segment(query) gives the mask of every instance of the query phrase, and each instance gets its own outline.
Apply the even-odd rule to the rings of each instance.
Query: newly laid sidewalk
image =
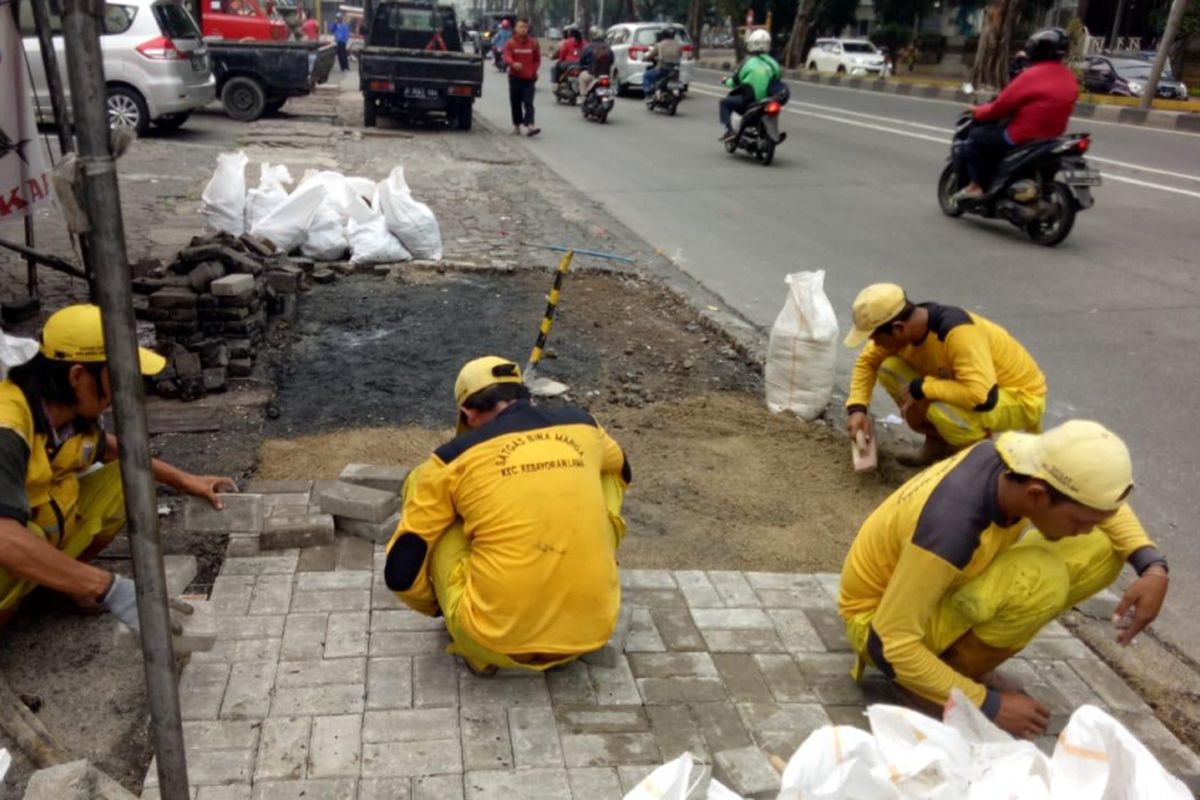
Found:
[[[448,641],[441,623],[406,610],[383,584],[384,549],[366,540],[340,537],[335,545],[228,557],[210,595],[219,637],[213,650],[192,655],[180,685],[191,786],[197,800],[451,800],[455,798],[619,798],[657,765],[687,750],[715,769],[719,778],[750,796],[773,796],[775,776],[765,754],[787,758],[814,729],[829,722],[864,726],[863,709],[870,702],[896,702],[888,683],[874,671],[858,686],[847,677],[851,661],[836,613],[837,575],[710,571],[622,570],[623,603],[634,610],[625,649],[611,668],[579,663],[545,674],[503,671],[491,679],[476,678],[443,650]],[[1195,788],[1200,784],[1200,759],[1181,744],[1126,685],[1063,626],[1053,623],[1022,655],[1003,669],[1054,711],[1050,732],[1039,743],[1049,751],[1072,709],[1086,702],[1111,710],[1173,771]],[[153,763],[143,797],[158,798]]]

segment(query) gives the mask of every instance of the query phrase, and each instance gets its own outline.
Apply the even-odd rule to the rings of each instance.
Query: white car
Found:
[[[884,55],[869,40],[850,39],[822,38],[816,40],[805,61],[809,70],[813,71],[832,72],[857,76],[869,75],[879,77],[885,74],[886,67]]]
[[[193,110],[204,106],[215,98],[216,88],[208,54],[197,24],[179,0],[120,0],[105,4],[101,39],[103,68],[108,90],[107,108],[110,125],[133,127],[141,136],[153,122],[160,129],[170,130],[181,127]],[[21,6],[21,29],[24,49],[31,74],[34,101],[45,118],[52,116],[50,97],[39,45],[28,4]],[[51,16],[51,26],[57,59],[65,90],[69,96],[66,55],[58,16]]]
[[[675,31],[675,39],[683,46],[683,60],[680,67],[680,76],[685,88],[690,84],[694,62],[694,47],[685,27],[675,23],[651,22],[620,23],[608,29],[605,38],[613,53],[612,82],[619,95],[626,96],[631,88],[641,93],[644,73],[651,65],[644,60],[656,42],[656,36],[662,30],[669,28]]]

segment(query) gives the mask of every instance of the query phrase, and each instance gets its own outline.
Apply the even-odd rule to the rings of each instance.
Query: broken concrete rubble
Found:
[[[80,760],[40,770],[30,778],[25,795],[26,800],[137,800],[136,796],[127,791],[117,782],[91,765],[88,760]]]

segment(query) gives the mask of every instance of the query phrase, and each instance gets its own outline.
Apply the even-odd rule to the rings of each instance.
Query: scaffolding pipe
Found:
[[[112,153],[106,106],[106,90],[99,34],[105,7],[103,0],[66,0],[63,27],[78,151],[82,169],[82,198],[92,220],[90,239],[94,290],[102,315],[117,434],[121,442],[120,469],[123,482],[129,538],[135,574],[141,638],[161,797],[167,800],[188,800],[189,792],[168,607],[157,515],[141,374],[115,159]]]

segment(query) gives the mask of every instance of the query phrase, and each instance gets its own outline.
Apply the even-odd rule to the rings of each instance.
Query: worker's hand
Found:
[[[870,442],[873,437],[873,423],[868,413],[861,411],[855,411],[849,415],[848,430],[849,438],[855,442],[857,434],[861,431],[866,442]]]
[[[223,490],[236,493],[238,489],[235,482],[229,478],[221,476],[195,475],[188,474],[183,478],[179,487],[180,492],[208,500],[215,509],[222,510],[223,504],[218,493]]]
[[[1114,611],[1112,621],[1117,630],[1116,641],[1122,645],[1129,645],[1140,632],[1157,618],[1165,599],[1169,583],[1168,572],[1161,566],[1151,566],[1135,581],[1128,587]],[[1132,615],[1127,617],[1132,609]]]
[[[119,575],[114,574],[112,583],[100,603],[122,622],[136,633],[140,631],[136,597],[136,591],[134,581]]]
[[[1015,736],[1031,740],[1043,734],[1049,721],[1049,712],[1040,702],[1026,694],[1019,692],[1002,692],[999,709],[993,721],[998,727]]]

